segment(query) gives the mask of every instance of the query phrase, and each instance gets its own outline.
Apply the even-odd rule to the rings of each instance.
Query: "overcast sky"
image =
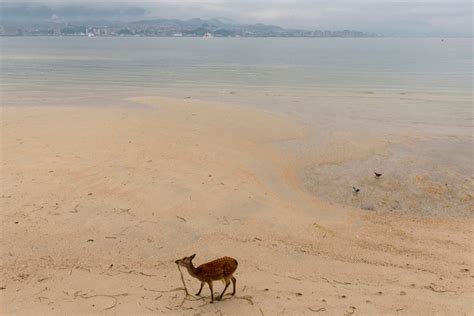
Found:
[[[414,35],[472,35],[472,19],[473,13],[471,0],[134,0],[99,0],[95,1],[87,0],[34,0],[28,2],[52,4],[90,4],[94,6],[108,6],[123,5],[140,6],[146,8],[149,13],[148,17],[175,18],[185,19],[198,17],[205,18],[214,17],[231,19],[237,22],[274,24],[286,27],[312,29],[351,29],[369,32],[377,32],[389,34]],[[4,3],[19,2],[19,0],[0,0]]]

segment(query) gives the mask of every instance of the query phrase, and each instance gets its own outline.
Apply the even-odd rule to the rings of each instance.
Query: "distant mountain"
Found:
[[[168,19],[164,19],[142,20],[129,23],[128,27],[141,29],[145,28],[163,29],[161,30],[168,29],[173,30],[173,32],[181,32],[188,33],[197,30],[205,31],[205,33],[216,33],[227,32],[236,35],[243,33],[256,33],[260,34],[265,33],[273,33],[275,34],[289,31],[278,26],[259,24],[250,25],[244,24],[231,24],[225,23],[216,18],[210,19],[204,19],[196,18],[188,20]]]
[[[44,5],[26,4],[10,4],[0,3],[0,35],[7,36],[18,36],[22,35],[33,36],[45,35],[52,36],[86,36],[187,36],[244,37],[368,37],[373,35],[352,30],[336,31],[286,29],[278,26],[262,24],[239,24],[230,20],[214,18],[206,19],[195,18],[187,20],[171,19],[153,19],[147,18],[148,13],[145,9],[137,7],[119,7],[111,8],[98,6],[94,7],[78,5],[71,5],[52,7]]]

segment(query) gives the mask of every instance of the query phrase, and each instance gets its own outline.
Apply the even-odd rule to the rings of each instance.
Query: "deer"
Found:
[[[232,297],[236,292],[236,279],[233,275],[237,268],[238,264],[237,260],[230,257],[222,257],[201,265],[195,268],[192,261],[195,257],[196,253],[191,256],[182,258],[175,261],[175,263],[186,268],[191,276],[201,281],[200,290],[195,294],[199,297],[206,282],[208,284],[211,294],[211,303],[214,303],[213,281],[221,280],[225,282],[225,288],[217,300],[222,300],[223,297],[232,280],[233,288]]]

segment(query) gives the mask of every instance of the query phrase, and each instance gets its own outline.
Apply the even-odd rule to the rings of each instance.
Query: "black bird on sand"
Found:
[[[360,189],[355,187],[352,187],[353,191],[353,194],[356,195],[359,193]]]
[[[374,172],[375,176],[377,179],[381,177],[383,174],[381,173]]]

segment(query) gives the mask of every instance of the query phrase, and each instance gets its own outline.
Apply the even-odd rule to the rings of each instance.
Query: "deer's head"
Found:
[[[188,257],[184,257],[175,261],[175,263],[179,265],[184,267],[188,267],[188,266],[192,265],[192,261],[196,255],[197,254],[194,254]]]

